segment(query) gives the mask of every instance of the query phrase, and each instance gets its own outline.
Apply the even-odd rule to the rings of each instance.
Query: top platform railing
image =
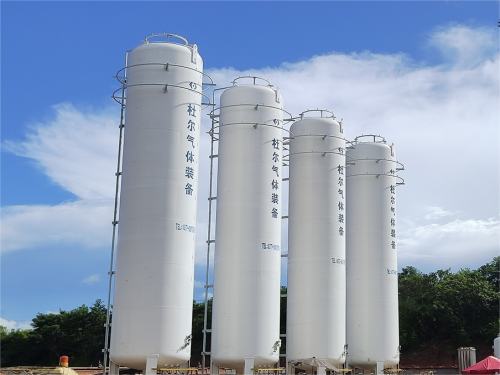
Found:
[[[253,85],[259,85],[257,82],[257,80],[259,80],[267,82],[267,85],[260,85],[262,86],[273,87],[273,85],[266,79],[259,76],[253,76],[249,75],[247,76],[242,76],[235,78],[231,83],[234,85],[232,86],[236,86],[238,85],[237,81],[243,79],[253,79]]]
[[[309,109],[304,111],[299,114],[301,120],[302,119],[304,118],[306,113],[315,112],[320,112],[320,116],[318,117],[325,118],[329,118],[336,119],[336,118],[333,112],[329,110],[323,109]],[[324,113],[330,114],[330,115],[323,116]]]
[[[353,140],[352,143],[364,143],[358,140],[361,138],[366,137],[373,137],[373,143],[386,143],[386,141],[385,137],[378,135],[372,134],[368,134],[364,135],[364,134],[354,138],[354,142]],[[369,142],[371,141],[367,141],[365,142]],[[379,140],[376,139],[381,139]]]
[[[169,33],[164,33],[166,32],[162,33],[156,33],[158,34],[153,33],[150,35],[145,37],[143,41],[144,44],[157,43],[169,43],[185,45],[189,46],[190,45],[187,39],[177,34]],[[148,39],[156,37],[161,37],[163,36],[167,37],[165,41],[151,41]],[[173,42],[169,40],[172,37],[182,40],[184,43]]]

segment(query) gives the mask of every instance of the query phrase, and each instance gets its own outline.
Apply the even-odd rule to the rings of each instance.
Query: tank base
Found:
[[[210,374],[213,375],[218,375],[219,373],[219,366],[212,362],[211,361],[210,370]]]
[[[146,358],[146,364],[145,368],[143,372],[144,375],[156,375],[157,371],[153,369],[159,368],[158,367],[158,361],[159,355],[157,354],[153,354],[155,355],[148,355]]]
[[[119,375],[119,365],[110,360],[109,363],[109,375]]]
[[[253,368],[254,370],[255,359],[254,357],[245,357],[244,371],[243,374],[246,375],[252,375],[254,372]]]

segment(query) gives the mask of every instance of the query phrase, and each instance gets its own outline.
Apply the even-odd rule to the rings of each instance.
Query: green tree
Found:
[[[419,271],[413,267],[405,267],[399,275],[399,311],[400,323],[400,341],[403,351],[414,350],[420,348],[422,343],[432,341],[432,335],[429,335],[435,325],[435,320],[433,314],[432,306],[434,298],[434,288],[437,281],[433,275],[426,275]]]
[[[454,274],[449,270],[440,270],[428,274],[424,274],[413,267],[405,267],[399,275],[399,303],[400,325],[400,340],[403,352],[409,352],[414,351],[437,344],[455,349],[461,346],[473,346],[477,343],[493,340],[498,330],[498,304],[499,294],[495,282],[498,282],[498,272],[495,273],[495,261],[498,265],[498,258],[475,271],[463,269]]]
[[[499,282],[500,276],[499,278],[500,270],[500,256],[495,256],[493,260],[485,265],[481,266],[478,270],[481,274],[485,276],[488,281],[498,288],[499,286]]]
[[[494,336],[490,338],[489,326],[498,318],[498,292],[481,272],[463,269],[454,274],[450,273],[437,284],[435,289],[436,299],[435,314],[441,328],[440,332],[442,337],[452,340],[461,346],[471,346],[476,342],[483,340],[493,340]]]
[[[97,300],[90,308],[84,305],[70,311],[60,310],[60,314],[38,314],[33,320],[33,333],[37,339],[39,344],[46,348],[51,354],[51,364],[56,365],[60,356],[65,355],[69,356],[73,366],[84,366],[97,365],[102,355],[102,348],[104,344],[104,324],[106,320],[106,308],[101,300]]]
[[[39,347],[32,333],[32,330],[7,330],[6,327],[0,326],[1,354],[1,360],[0,367],[6,367],[17,366],[27,364],[44,364],[45,351]]]
[[[70,366],[84,366],[97,365],[102,355],[102,348],[104,344],[104,325],[106,318],[106,309],[101,300],[97,300],[90,308],[84,305],[69,311],[60,310],[60,314],[45,314],[39,313],[32,321],[33,330],[7,332],[2,329],[2,346],[1,350],[2,366],[33,365],[41,365],[54,366],[58,364],[60,356],[65,355],[70,357]]]

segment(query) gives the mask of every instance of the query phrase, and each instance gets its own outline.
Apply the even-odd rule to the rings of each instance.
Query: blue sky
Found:
[[[320,107],[330,109],[345,120],[348,140],[364,132],[378,132],[395,144],[399,159],[407,166],[403,175],[408,184],[399,190],[398,214],[400,226],[399,266],[413,265],[426,272],[442,268],[477,268],[498,253],[498,126],[499,114],[498,97],[498,2],[427,1],[417,2],[158,2],[2,2],[1,7],[1,140],[2,272],[1,309],[2,323],[12,327],[25,327],[36,313],[69,309],[106,298],[110,243],[119,107],[109,96],[119,85],[112,77],[123,66],[124,52],[138,45],[147,34],[166,31],[179,34],[198,45],[207,71],[221,87],[240,74],[260,74],[280,86],[287,110],[295,115],[306,109]],[[204,231],[198,231],[195,299],[202,299]],[[199,227],[206,224],[206,189],[200,188]],[[208,135],[202,146],[208,151]],[[208,176],[200,176],[201,186]]]

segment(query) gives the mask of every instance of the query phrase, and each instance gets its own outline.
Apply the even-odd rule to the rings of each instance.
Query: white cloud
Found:
[[[66,102],[53,107],[55,118],[47,123],[33,123],[25,141],[6,141],[4,145],[5,149],[19,156],[30,158],[36,160],[43,170],[53,181],[80,198],[91,199],[114,198],[113,184],[116,165],[118,137],[118,111],[112,108],[99,112],[79,110]]]
[[[427,207],[426,209],[427,213],[424,217],[424,219],[428,220],[432,220],[439,219],[450,216],[454,216],[458,214],[457,212],[447,211],[443,209],[440,207]]]
[[[2,209],[1,215],[2,223],[2,252],[59,244],[69,246],[82,246],[88,248],[96,248],[110,242],[113,201],[109,200],[80,200],[72,202],[67,202],[53,206],[42,205],[32,206],[10,206]]]
[[[435,47],[455,66],[461,68],[465,68],[474,67],[498,53],[498,33],[492,28],[472,28],[462,25],[454,25],[438,29],[431,37],[428,44]]]
[[[197,288],[204,288],[205,284],[205,283],[201,281],[195,280],[194,283],[194,287]]]
[[[90,276],[89,276],[81,281],[81,283],[86,283],[84,284],[92,285],[100,281],[101,279],[100,274],[94,274]]]
[[[207,298],[209,299],[213,297],[213,293],[209,292],[207,294]],[[204,299],[206,294],[206,292],[202,292],[200,295],[201,298]]]
[[[12,320],[8,320],[0,317],[0,326],[1,326],[5,327],[8,331],[13,330],[23,330],[32,329],[31,325],[31,321],[24,321],[20,322]]]
[[[110,239],[118,137],[119,132],[117,124],[118,112],[113,108],[101,111],[83,110],[77,109],[69,103],[53,106],[54,118],[44,123],[32,124],[24,141],[4,141],[5,149],[17,155],[35,160],[42,169],[53,181],[78,197],[77,201],[70,201],[55,205],[16,205],[2,208],[2,252],[55,244],[93,248],[105,245]]]
[[[213,293],[208,291],[208,295],[204,287],[205,286],[205,282],[195,280],[194,285],[195,291],[194,296],[196,301],[199,302],[204,301],[205,297],[205,295],[207,295],[209,299],[213,297]],[[201,288],[202,291],[198,293],[198,292]],[[204,272],[203,271],[203,276],[204,276]],[[204,271],[205,269],[202,270]]]
[[[401,267],[412,265],[427,271],[439,269],[455,268],[455,272],[459,268],[469,268],[474,269],[486,263],[498,254],[500,220],[490,218],[486,220],[475,220],[471,219],[465,220],[456,219],[444,224],[429,224],[421,225],[400,232],[398,242],[399,246],[398,253],[398,260]]]

